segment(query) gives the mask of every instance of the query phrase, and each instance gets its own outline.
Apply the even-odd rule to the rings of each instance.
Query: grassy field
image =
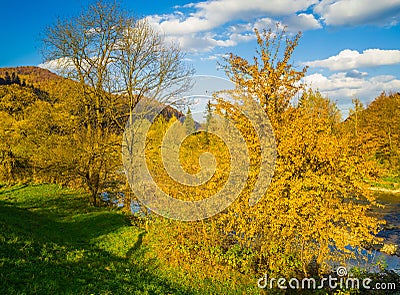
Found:
[[[125,217],[114,209],[88,207],[86,196],[54,185],[42,185],[38,186],[24,186],[2,189],[0,195],[0,294],[170,294],[190,294],[195,292],[159,276],[156,263],[145,258],[146,249],[140,245],[144,231],[129,225]]]
[[[162,267],[151,249],[151,243],[144,230],[131,225],[128,219],[117,209],[107,208],[97,208],[88,206],[85,194],[51,185],[32,185],[7,188],[0,188],[0,294],[229,294],[258,294],[257,286],[237,286],[236,290],[231,290],[228,282],[194,282],[195,274],[191,274],[190,278],[181,270]]]

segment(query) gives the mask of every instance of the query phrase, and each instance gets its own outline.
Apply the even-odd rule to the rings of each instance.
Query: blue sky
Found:
[[[371,101],[382,91],[400,91],[400,0],[220,0],[198,1],[170,0],[158,1],[152,0],[142,1],[122,0],[122,6],[140,17],[146,17],[170,39],[180,43],[183,50],[187,52],[187,62],[193,64],[197,74],[224,77],[224,73],[217,70],[217,62],[225,54],[231,52],[250,59],[254,54],[256,47],[253,28],[267,28],[279,22],[288,27],[289,35],[301,30],[304,34],[293,56],[293,62],[297,67],[309,65],[306,82],[337,102],[345,116],[351,105],[351,99],[356,97],[367,103]],[[42,0],[21,2],[15,1],[2,1],[0,15],[0,23],[2,30],[2,40],[0,48],[0,67],[31,65],[39,65],[42,61],[40,52],[41,42],[41,34],[46,26],[51,25],[57,17],[66,17],[77,14],[88,2],[75,0],[59,1]]]

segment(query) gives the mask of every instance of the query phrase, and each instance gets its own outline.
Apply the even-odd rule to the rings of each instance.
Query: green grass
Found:
[[[158,270],[157,263],[147,252],[146,246],[142,245],[142,238],[146,233],[141,229],[131,226],[125,217],[118,210],[107,208],[96,208],[88,206],[86,194],[61,188],[55,185],[38,185],[36,186],[23,186],[0,189],[0,294],[193,294],[198,292],[169,279]]]
[[[391,190],[395,190],[400,189],[400,175],[388,175],[383,177],[377,182],[371,182],[371,185],[374,187],[382,188]]]
[[[394,175],[390,176],[383,177],[383,181],[384,181],[391,184],[394,187],[399,187],[400,185],[400,175],[398,175],[392,176]]]
[[[203,265],[197,265],[193,271],[184,271],[179,267],[173,267],[158,260],[153,246],[157,242],[158,228],[153,228],[149,233],[138,227],[132,225],[128,218],[117,209],[102,207],[93,207],[88,204],[88,196],[84,193],[46,184],[47,185],[26,185],[10,187],[0,186],[0,294],[155,294],[261,294],[252,278],[248,284],[236,284],[234,279],[241,275],[235,271],[229,272],[227,280],[221,280],[199,276]]]

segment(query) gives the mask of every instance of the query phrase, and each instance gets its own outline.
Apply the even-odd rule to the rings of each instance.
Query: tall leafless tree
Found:
[[[178,46],[166,41],[164,36],[154,28],[144,19],[134,19],[115,2],[100,1],[83,10],[79,16],[69,19],[59,19],[53,26],[46,28],[44,40],[44,57],[46,62],[55,66],[59,73],[76,81],[82,95],[80,100],[82,122],[80,134],[82,146],[82,159],[76,166],[75,172],[84,179],[96,204],[96,197],[105,182],[110,169],[115,169],[116,165],[107,160],[112,151],[109,146],[121,147],[113,140],[116,130],[123,130],[126,119],[131,117],[136,104],[145,97],[166,103],[190,87],[193,70],[183,63],[183,54]]]

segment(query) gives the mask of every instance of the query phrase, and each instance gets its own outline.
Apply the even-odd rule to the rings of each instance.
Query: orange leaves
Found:
[[[298,106],[288,108],[280,114],[280,122],[275,129],[278,156],[273,180],[265,196],[255,208],[248,207],[245,194],[229,208],[227,213],[216,221],[228,232],[236,232],[235,238],[240,245],[254,249],[260,256],[268,257],[269,265],[258,265],[262,269],[267,266],[269,272],[280,272],[285,275],[292,271],[297,272],[301,269],[305,275],[327,267],[326,263],[329,259],[340,260],[344,252],[331,252],[331,246],[344,251],[346,246],[362,246],[365,242],[372,243],[377,241],[372,233],[376,233],[381,223],[375,218],[366,214],[374,200],[362,182],[362,175],[358,169],[353,169],[358,158],[352,156],[348,139],[339,134],[340,117],[335,104],[319,95],[310,92],[304,94]],[[246,142],[252,142],[253,133],[246,133]],[[250,171],[249,186],[257,178],[251,178],[254,171]],[[308,267],[316,260],[317,264],[314,269]],[[345,255],[353,255],[348,250]],[[276,254],[283,258],[277,260]]]
[[[318,274],[328,268],[327,261],[332,260],[336,261],[354,255],[346,247],[363,247],[367,243],[374,243],[378,241],[374,235],[379,229],[382,223],[368,213],[375,201],[363,182],[362,160],[354,153],[350,137],[343,135],[339,110],[334,103],[317,92],[304,92],[298,104],[294,106],[292,102],[293,97],[303,87],[298,83],[307,70],[296,71],[290,63],[290,58],[300,38],[300,33],[292,39],[284,38],[284,30],[275,33],[270,30],[260,33],[256,31],[259,48],[257,55],[252,62],[231,54],[226,60],[225,70],[227,74],[236,85],[238,93],[248,94],[261,105],[271,120],[276,140],[277,156],[273,179],[265,195],[253,208],[248,203],[250,193],[259,177],[257,166],[260,161],[260,148],[262,144],[248,122],[235,107],[221,99],[217,101],[216,109],[219,114],[234,121],[245,139],[246,145],[249,152],[250,166],[246,186],[236,201],[226,210],[201,224],[195,223],[187,227],[181,233],[189,234],[190,243],[201,244],[201,252],[220,247],[226,249],[244,249],[252,251],[253,271],[267,272],[284,276]],[[198,155],[192,152],[191,145],[202,136],[197,133],[182,149],[183,159],[197,159]],[[220,157],[226,160],[227,154],[220,148],[212,151],[216,158]],[[210,138],[210,147],[219,145],[215,138]],[[214,184],[221,185],[222,178]],[[284,39],[286,48],[281,47]],[[235,260],[229,264],[237,265]]]
[[[252,63],[240,57],[231,54],[225,61],[224,69],[229,78],[236,84],[237,88],[248,92],[256,97],[269,116],[271,121],[275,121],[288,107],[291,99],[303,86],[298,81],[305,76],[306,67],[299,71],[295,70],[291,63],[291,57],[295,48],[298,44],[301,35],[300,33],[291,39],[285,35],[286,33],[285,29],[281,29],[277,26],[276,31],[268,30],[261,32],[255,30],[258,44],[257,56],[255,56]]]

